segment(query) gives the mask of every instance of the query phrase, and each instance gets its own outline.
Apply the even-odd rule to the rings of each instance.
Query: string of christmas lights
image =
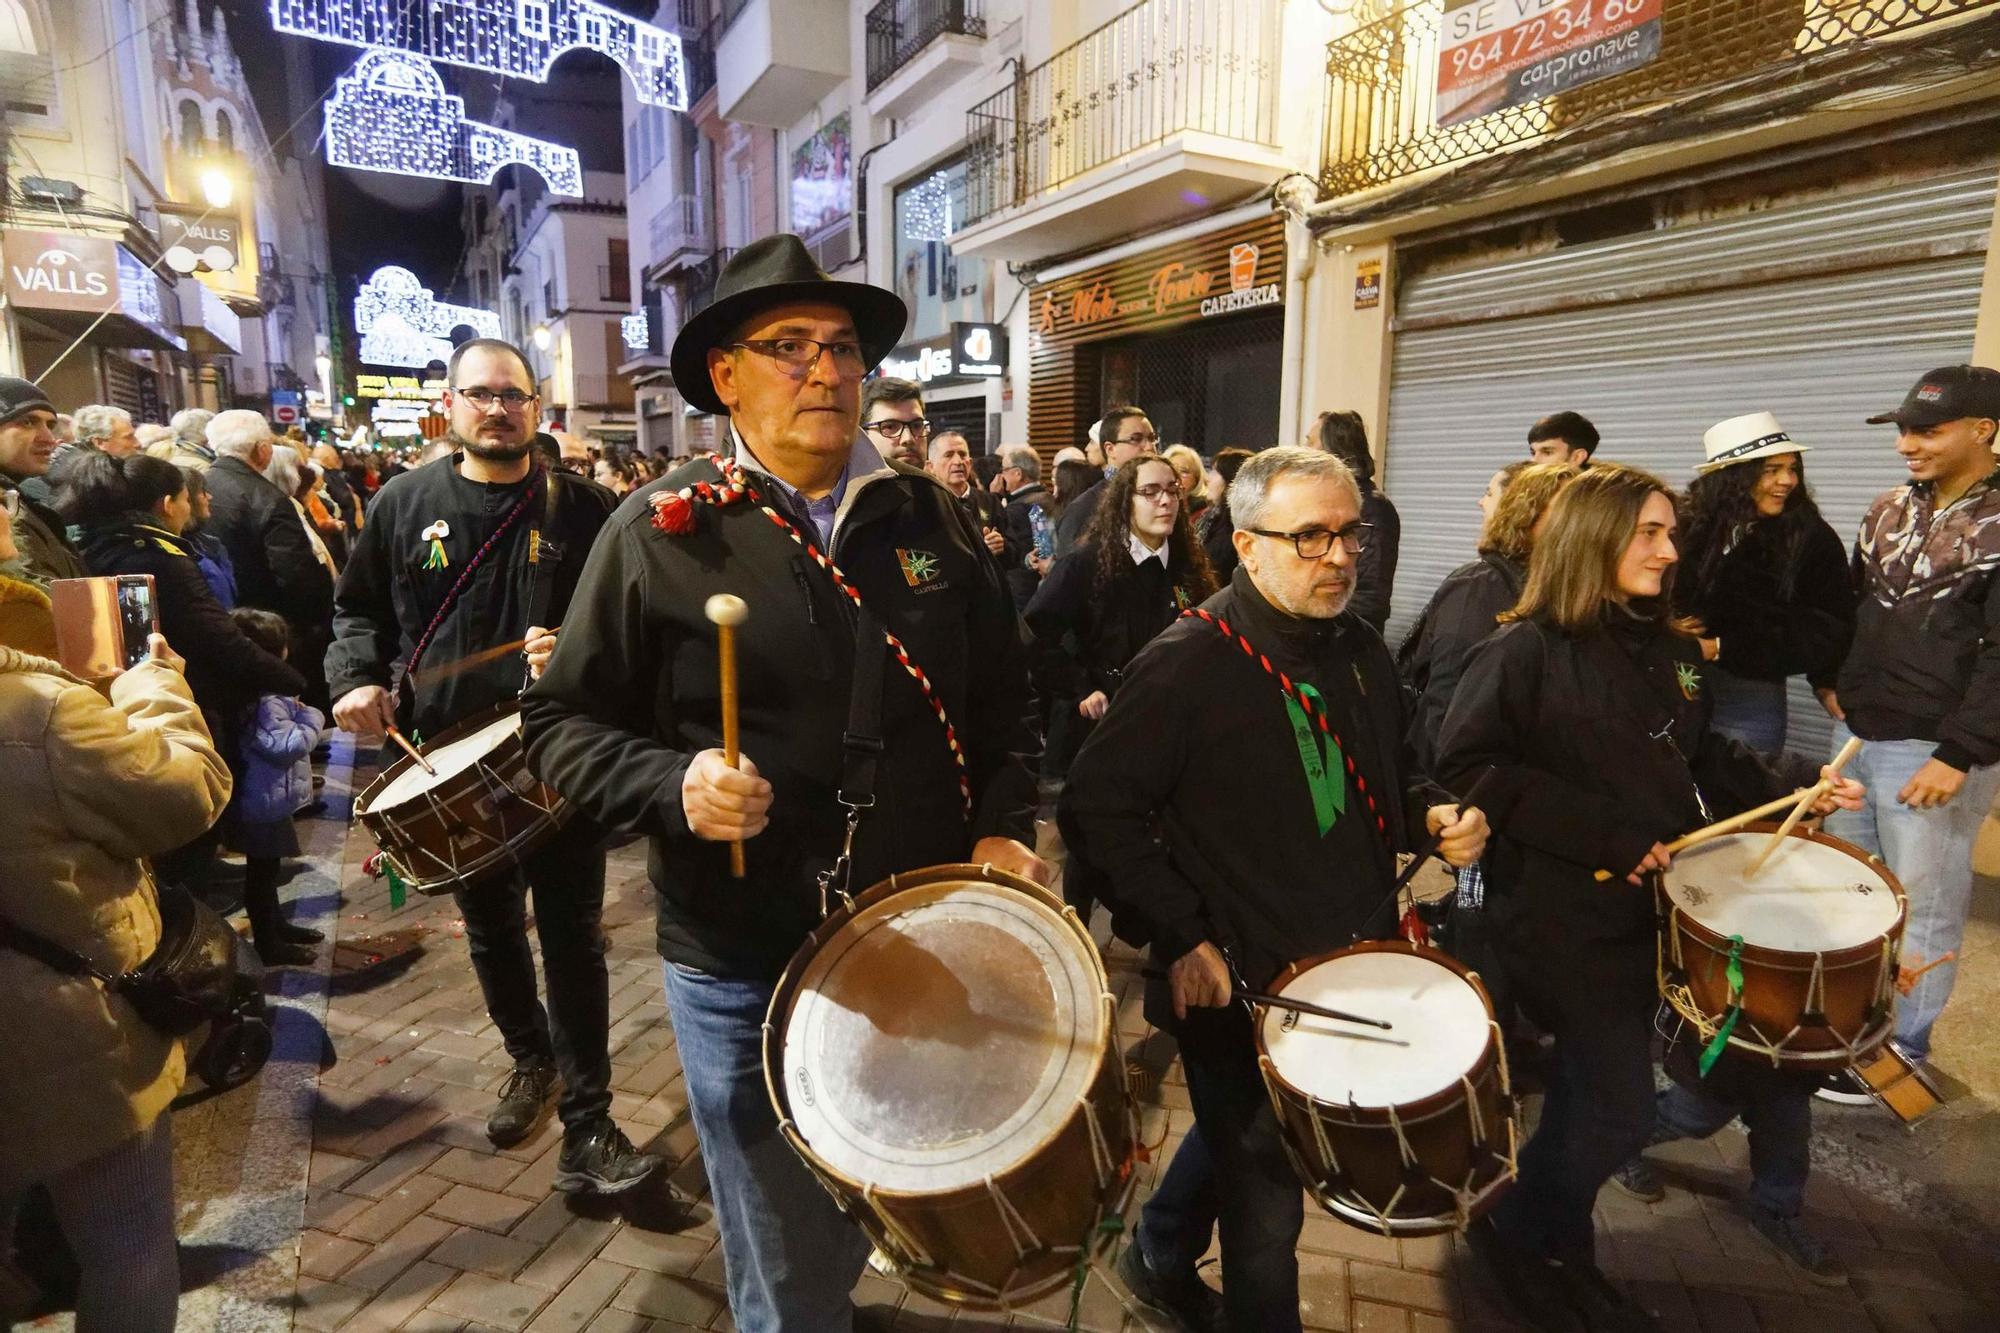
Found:
[[[650,345],[650,326],[649,311],[643,309],[622,317],[620,323],[622,339],[627,349],[636,352],[646,351]]]
[[[362,337],[358,358],[365,364],[392,367],[422,367],[434,360],[448,360],[452,351],[451,330],[462,325],[472,328],[478,337],[500,337],[500,320],[495,312],[438,301],[408,269],[391,265],[377,269],[359,289],[354,304],[354,327]]]

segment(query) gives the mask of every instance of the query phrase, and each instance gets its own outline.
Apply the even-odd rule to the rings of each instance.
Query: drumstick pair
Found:
[[[722,741],[725,760],[731,769],[739,766],[740,752],[738,675],[735,630],[747,618],[748,608],[742,598],[722,592],[708,598],[704,607],[705,616],[717,629]],[[733,839],[730,844],[730,873],[733,878],[742,879],[747,874],[743,841]]]
[[[1339,1021],[1366,1025],[1386,1031],[1393,1031],[1393,1025],[1387,1021],[1349,1013],[1288,997],[1239,989],[1232,989],[1232,998],[1266,1006],[1286,1009]],[[1161,980],[1169,979],[1168,971],[1158,968],[1144,968],[1141,973],[1143,977]]]
[[[1777,830],[1744,871],[1744,879],[1754,877],[1794,828],[1810,806],[1830,791],[1839,778],[1841,770],[1858,752],[1863,743],[1860,737],[1850,737],[1829,766],[1827,772],[1817,784],[1801,797]]]

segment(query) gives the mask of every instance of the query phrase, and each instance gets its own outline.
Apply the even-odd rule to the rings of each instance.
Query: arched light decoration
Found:
[[[501,321],[494,312],[437,301],[410,271],[399,266],[385,266],[375,271],[358,291],[354,307],[354,325],[362,340],[358,356],[363,364],[391,367],[421,367],[434,360],[448,361],[452,353],[451,331],[462,324],[471,327],[479,337],[499,338]]]
[[[648,350],[650,342],[649,312],[643,309],[622,317],[620,322],[622,339],[627,349],[636,352],[642,352]]]
[[[273,26],[280,31],[352,45],[400,50],[430,59],[544,83],[557,57],[575,47],[597,51],[617,62],[632,79],[639,101],[683,112],[687,105],[686,67],[679,37],[665,30],[634,19],[592,0],[383,0],[269,0]]]
[[[906,192],[902,199],[904,240],[917,243],[946,241],[954,229],[953,203],[948,172],[939,171]]]
[[[340,77],[324,111],[327,161],[334,165],[387,173],[488,184],[502,167],[517,163],[538,172],[555,195],[582,197],[581,159],[573,149],[465,119],[463,99],[447,94],[437,73],[422,58],[398,51],[382,49],[366,52],[349,73]]]

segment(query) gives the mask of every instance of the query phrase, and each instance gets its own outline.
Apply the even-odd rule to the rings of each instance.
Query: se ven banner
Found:
[[[1489,113],[1524,104],[1644,66],[1660,54],[1662,0],[1449,0],[1443,19],[1436,87],[1436,120],[1439,126],[1455,125]]]

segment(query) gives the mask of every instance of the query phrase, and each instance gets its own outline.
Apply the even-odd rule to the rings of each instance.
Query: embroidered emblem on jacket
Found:
[[[939,577],[939,558],[929,551],[897,548],[896,553],[903,574],[909,587],[916,588],[931,583]]]
[[[1676,677],[1680,689],[1686,699],[1692,701],[1699,697],[1701,686],[1700,675],[1694,664],[1683,662],[1676,664]]]

